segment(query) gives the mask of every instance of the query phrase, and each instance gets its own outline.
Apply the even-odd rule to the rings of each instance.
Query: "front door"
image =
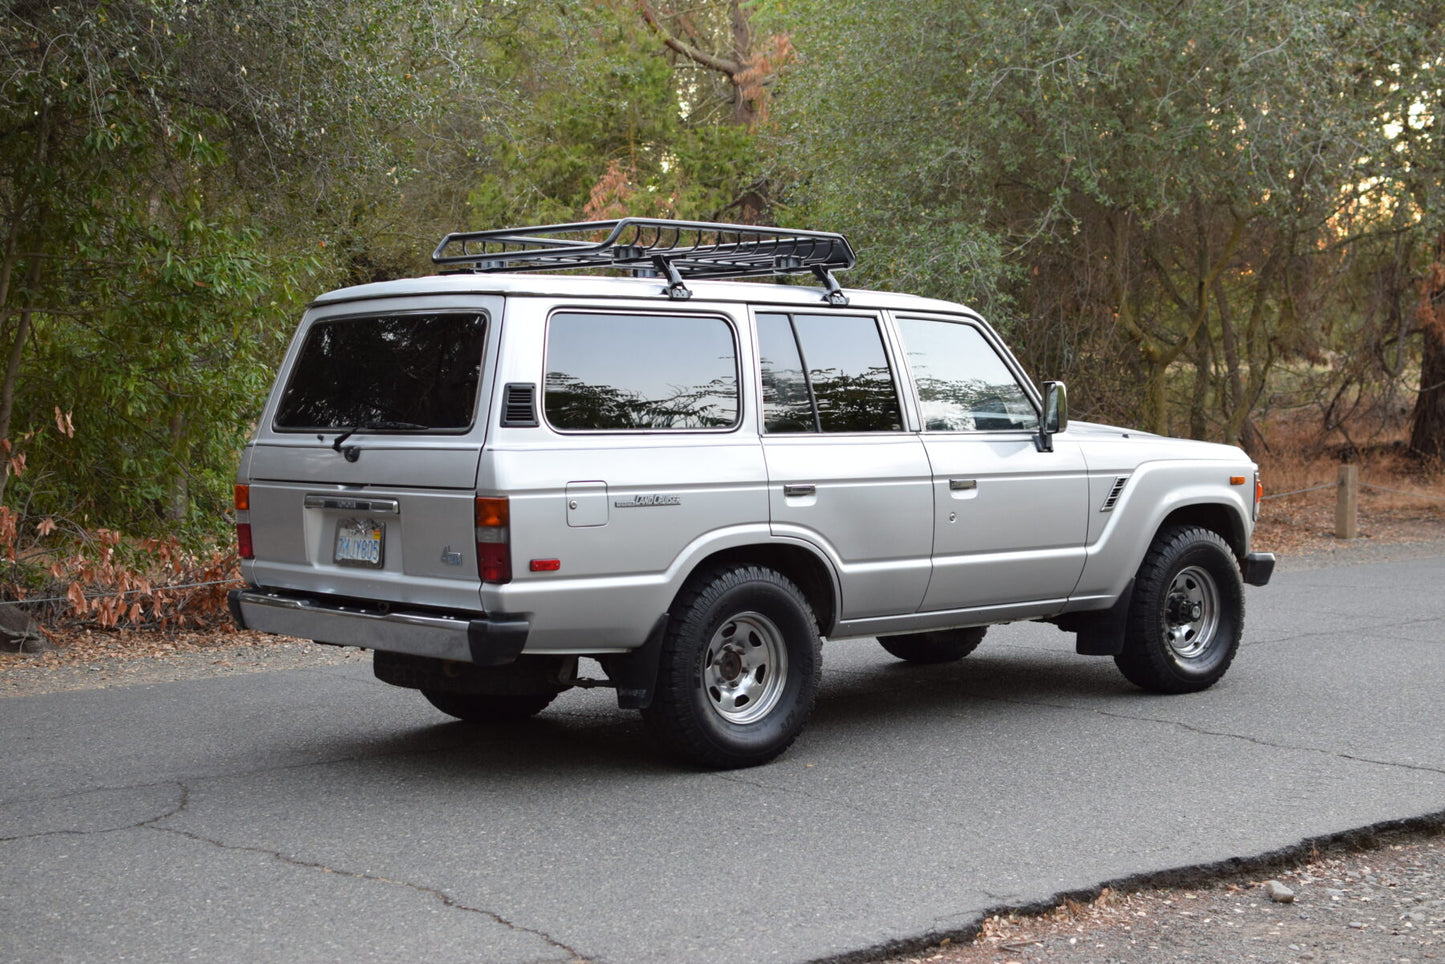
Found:
[[[1055,436],[1053,452],[1040,452],[1034,440],[1039,414],[1018,376],[980,328],[964,319],[901,318],[897,322],[920,400],[924,443],[931,465],[934,514],[933,573],[921,608],[928,612],[1040,603],[1040,611],[1051,611],[1073,591],[1083,567],[1088,509],[1088,475],[1080,447],[1063,434]]]

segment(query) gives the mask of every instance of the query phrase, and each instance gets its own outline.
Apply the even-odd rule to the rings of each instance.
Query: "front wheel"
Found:
[[[1205,690],[1224,675],[1240,644],[1244,614],[1243,586],[1237,562],[1227,544],[1216,532],[1198,527],[1173,527],[1159,533],[1139,569],[1130,606],[1123,649],[1114,660],[1127,679],[1144,689],[1162,693],[1181,693]]]
[[[794,584],[776,571],[758,566],[737,566],[718,570],[694,580],[682,593],[672,611],[652,703],[643,713],[645,722],[658,739],[683,758],[705,766],[722,769],[758,765],[779,756],[796,738],[809,716],[820,682],[821,644],[810,606]]]
[[[933,664],[957,661],[972,653],[982,642],[988,627],[971,627],[963,629],[932,631],[879,637],[879,642],[886,651],[900,660],[926,664]]]

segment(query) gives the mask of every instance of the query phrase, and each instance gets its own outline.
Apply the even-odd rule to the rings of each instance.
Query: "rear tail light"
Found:
[[[512,577],[509,518],[509,505],[507,497],[478,497],[475,502],[475,524],[478,568],[481,582],[499,584],[510,582]]]
[[[234,506],[237,513],[236,533],[238,553],[241,559],[254,559],[254,552],[251,527],[248,519],[243,519],[241,513],[249,513],[249,486],[244,484],[237,484],[234,488]]]

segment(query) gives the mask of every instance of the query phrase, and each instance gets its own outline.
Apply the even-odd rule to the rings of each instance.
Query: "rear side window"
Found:
[[[737,353],[733,327],[717,316],[563,312],[550,318],[547,335],[544,411],[551,426],[570,431],[623,431],[728,429],[738,425],[740,409]]]
[[[758,314],[758,324],[765,432],[774,434],[808,432],[878,432],[903,430],[903,423],[897,390],[876,319],[869,316],[794,314]]]
[[[902,318],[897,322],[917,388],[926,431],[1031,431],[1037,428],[1038,414],[1022,385],[997,352],[973,325],[932,319]]]
[[[281,399],[274,423],[279,430],[326,431],[342,430],[466,432],[473,423],[485,343],[486,317],[477,313],[391,315],[317,322],[309,329]]]

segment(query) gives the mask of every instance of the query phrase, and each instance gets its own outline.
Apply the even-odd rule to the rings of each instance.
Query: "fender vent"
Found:
[[[535,383],[510,383],[504,386],[503,410],[500,422],[501,427],[537,427],[539,424],[536,413],[535,400]]]
[[[1114,509],[1128,481],[1129,476],[1121,476],[1116,478],[1106,498],[1100,508],[1099,512],[1108,512]]]

